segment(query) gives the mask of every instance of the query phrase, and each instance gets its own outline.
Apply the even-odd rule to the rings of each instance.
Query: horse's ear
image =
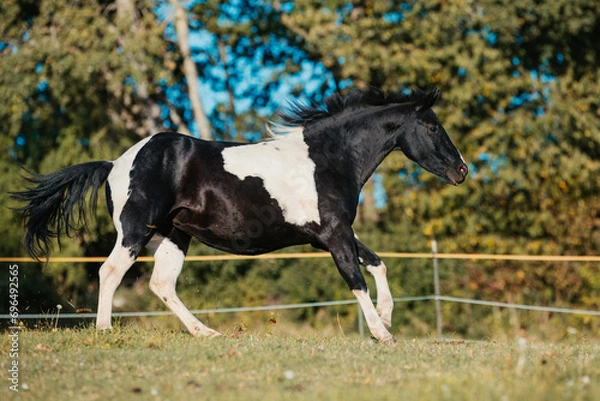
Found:
[[[440,94],[440,90],[438,88],[434,88],[433,90],[425,94],[416,102],[415,109],[418,112],[426,110],[430,108],[434,105],[438,98]]]

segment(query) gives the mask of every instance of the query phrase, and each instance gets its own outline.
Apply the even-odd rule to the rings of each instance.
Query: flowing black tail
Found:
[[[30,255],[37,260],[44,258],[48,260],[52,238],[57,238],[60,248],[60,235],[62,231],[69,237],[73,230],[80,230],[86,223],[86,215],[84,211],[86,200],[86,194],[91,188],[91,210],[95,213],[98,190],[106,180],[113,166],[111,161],[96,161],[71,166],[47,175],[40,175],[32,173],[24,179],[34,185],[21,192],[14,192],[10,194],[13,199],[22,202],[29,202],[26,206],[15,209],[22,212],[25,220],[25,248]]]

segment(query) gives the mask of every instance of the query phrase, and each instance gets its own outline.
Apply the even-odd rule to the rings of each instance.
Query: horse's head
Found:
[[[431,108],[439,96],[439,92],[437,88],[428,93],[420,92],[421,96],[412,104],[409,112],[410,118],[403,126],[402,134],[399,135],[397,145],[406,156],[417,163],[426,170],[442,178],[449,184],[458,185],[464,181],[468,173],[468,168],[458,150],[453,144],[444,128]]]

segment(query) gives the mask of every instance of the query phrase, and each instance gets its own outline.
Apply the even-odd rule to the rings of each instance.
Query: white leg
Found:
[[[177,279],[181,271],[184,262],[185,254],[169,239],[156,234],[149,243],[148,246],[154,254],[155,260],[155,264],[150,281],[150,288],[181,321],[192,334],[196,336],[205,336],[212,337],[219,336],[220,333],[207,327],[198,320],[185,306],[178,297],[175,289]]]
[[[105,262],[101,267],[99,271],[99,293],[98,310],[96,322],[96,329],[101,330],[112,329],[111,321],[112,305],[114,294],[123,277],[127,271],[133,264],[136,260],[130,254],[130,250],[121,246],[121,238],[118,238],[115,247]]]
[[[361,290],[352,290],[353,293],[357,299],[362,310],[369,329],[374,337],[379,341],[383,343],[392,343],[397,341],[384,325],[382,320],[379,316],[372,302],[368,293]]]
[[[384,263],[382,262],[376,266],[366,266],[366,269],[374,276],[377,293],[377,311],[383,322],[388,331],[391,327],[392,313],[394,305],[393,299],[389,287],[386,275],[387,269]]]

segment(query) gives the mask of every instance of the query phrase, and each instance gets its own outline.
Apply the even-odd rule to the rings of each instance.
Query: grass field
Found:
[[[178,330],[150,330],[128,327],[118,328],[109,333],[96,333],[94,328],[21,331],[18,339],[19,393],[10,390],[11,342],[7,332],[3,332],[0,342],[0,363],[3,374],[0,400],[262,400],[528,400],[600,400],[600,344],[592,342],[532,343],[522,340],[514,343],[478,342],[441,342],[430,340],[400,340],[393,347],[349,337],[305,336],[245,332],[212,340],[198,339]]]

